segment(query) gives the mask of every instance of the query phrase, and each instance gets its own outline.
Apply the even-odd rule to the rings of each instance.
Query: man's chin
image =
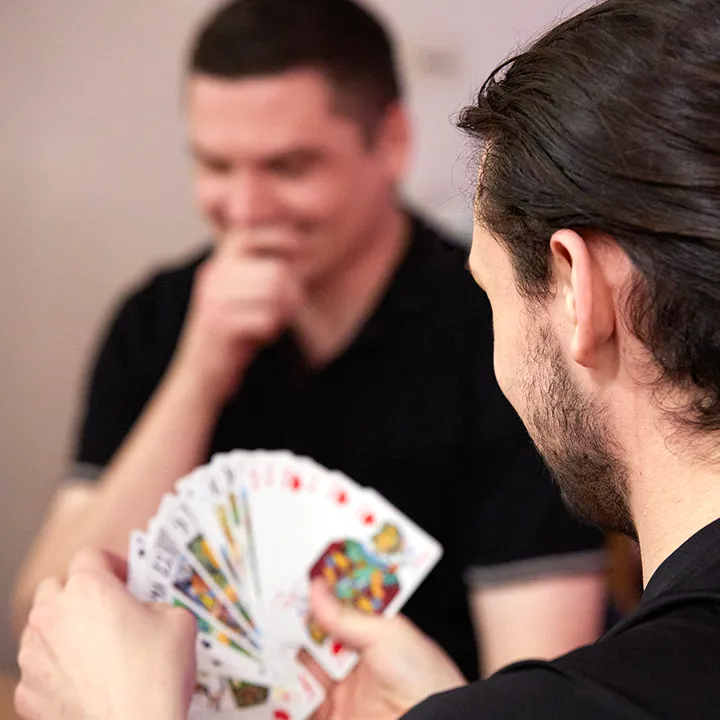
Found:
[[[558,480],[556,474],[552,473],[560,489],[561,497],[563,502],[570,514],[582,522],[608,532],[615,532],[623,534],[637,541],[637,532],[626,503],[613,492],[606,503],[595,498],[581,497],[564,487],[562,482]]]

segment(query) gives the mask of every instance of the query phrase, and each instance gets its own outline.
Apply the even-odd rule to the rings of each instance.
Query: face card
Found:
[[[342,602],[366,613],[380,614],[390,617],[395,615],[438,561],[442,551],[437,542],[374,491],[366,490],[362,501],[354,507],[354,523],[348,523],[345,532],[336,533],[308,565],[308,570],[295,585],[297,597],[289,597],[290,610],[302,624],[305,636],[303,644],[314,659],[336,680],[344,678],[356,663],[357,657],[327,635],[322,627],[316,623],[309,612],[307,594],[310,582],[316,578],[324,580]]]
[[[439,561],[443,553],[442,547],[437,541],[372,488],[364,492],[372,504],[363,518],[367,533],[372,539],[376,553],[397,570],[401,584],[399,592],[388,600],[382,614],[388,617],[396,614]]]
[[[202,633],[198,633],[196,641],[196,656],[198,671],[216,675],[221,674],[228,675],[245,680],[249,683],[268,686],[276,681],[277,677],[268,670],[266,666],[231,647],[224,641],[216,637]]]
[[[256,658],[260,652],[259,643],[252,634],[236,620],[233,614],[212,589],[201,573],[192,565],[170,533],[159,523],[156,531],[148,544],[149,584],[150,597],[153,601],[180,604],[188,609],[218,630],[220,634],[227,636]]]
[[[241,718],[245,720],[304,720],[312,715],[320,706],[324,698],[323,689],[309,672],[297,664],[293,674],[293,681],[285,686],[262,687],[249,684],[230,675],[203,674],[199,676],[195,695],[192,702],[189,715],[189,720],[211,720]]]
[[[222,476],[224,481],[220,492],[211,494],[211,499],[214,504],[216,516],[222,528],[230,549],[231,561],[242,583],[245,596],[254,604],[260,603],[260,592],[256,582],[257,567],[252,534],[252,521],[249,512],[248,490],[243,473],[245,466],[252,463],[252,454],[241,451],[236,451],[230,454],[213,456],[212,464]]]
[[[178,482],[177,487],[179,495],[194,518],[196,527],[201,530],[205,544],[212,548],[215,556],[215,563],[222,572],[226,584],[233,586],[244,601],[244,605],[249,605],[251,589],[248,585],[247,571],[243,556],[229,525],[229,509],[227,505],[226,474],[222,462],[216,458],[210,466],[204,467]]]
[[[262,589],[260,583],[260,575],[254,531],[254,523],[251,511],[250,500],[251,493],[256,491],[261,486],[260,471],[254,460],[255,453],[237,450],[223,457],[231,472],[228,476],[228,487],[232,489],[238,511],[237,515],[231,515],[235,521],[233,529],[239,544],[243,548],[253,596],[259,605],[262,595]]]
[[[441,546],[374,491],[366,490],[339,472],[329,471],[311,460],[283,451],[237,451],[219,455],[177,483],[178,494],[165,496],[146,533],[137,532],[130,535],[128,587],[137,598],[184,607],[197,622],[198,687],[190,717],[293,720],[306,718],[323,702],[323,690],[294,657],[301,646],[336,680],[344,678],[356,662],[356,655],[332,640],[312,617],[307,604],[310,581],[321,577],[342,602],[366,613],[394,615],[440,558]]]
[[[188,716],[189,720],[198,720],[206,718],[250,718],[252,711],[267,708],[270,691],[269,687],[251,683],[244,679],[199,670],[194,693],[189,710]]]
[[[175,595],[171,599],[171,603],[176,607],[181,607],[195,617],[198,631],[198,642],[209,641],[211,645],[206,642],[204,644],[207,650],[215,646],[224,646],[234,655],[239,656],[238,662],[249,660],[261,666],[261,674],[264,678],[266,672],[263,659],[236,642],[224,632],[218,629],[204,614],[200,614],[198,610],[193,610],[187,602]],[[164,591],[166,596],[172,595],[171,591]]]
[[[161,516],[164,522],[163,529],[171,536],[183,553],[187,560],[218,597],[224,598],[224,603],[233,614],[236,621],[256,641],[260,642],[260,630],[253,616],[253,610],[249,603],[240,595],[237,586],[232,583],[228,576],[227,568],[207,538],[206,527],[199,525],[198,516],[199,504],[195,496],[166,499],[161,506]],[[188,504],[195,500],[193,507]]]

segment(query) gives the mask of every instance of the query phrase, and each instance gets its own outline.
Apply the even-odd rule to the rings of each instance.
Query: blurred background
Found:
[[[3,339],[0,374],[0,668],[11,672],[15,660],[7,613],[11,584],[23,553],[38,527],[55,485],[63,477],[89,355],[118,293],[158,263],[197,245],[205,231],[193,208],[184,138],[180,79],[187,40],[198,18],[213,4],[210,0],[126,0],[122,3],[92,3],[85,0],[2,0],[0,11],[0,236],[2,244],[0,324]],[[428,213],[469,239],[472,178],[468,176],[462,141],[448,121],[497,62],[549,23],[579,6],[566,0],[372,0],[368,3],[390,22],[398,38],[415,128],[417,150],[406,193]]]

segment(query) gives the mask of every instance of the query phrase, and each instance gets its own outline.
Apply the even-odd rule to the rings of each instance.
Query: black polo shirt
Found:
[[[435,696],[406,715],[406,720],[427,720],[439,718],[450,720],[536,720],[717,720],[720,716],[720,523],[719,519],[694,535],[669,557],[653,575],[636,612],[616,626],[595,644],[567,655],[551,663],[529,662],[515,664],[483,682],[479,682],[460,690]]]
[[[446,553],[440,563],[406,606],[406,614],[448,650],[469,677],[477,677],[477,663],[464,582],[528,577],[537,574],[597,568],[602,536],[570,519],[525,430],[497,386],[493,373],[492,330],[490,306],[465,269],[466,251],[444,241],[435,231],[415,218],[409,249],[381,303],[353,343],[336,359],[320,371],[307,368],[290,334],[260,352],[249,368],[239,390],[220,415],[208,454],[238,448],[290,449],[376,489],[441,542]],[[175,348],[188,304],[194,273],[201,258],[186,265],[159,273],[124,302],[100,349],[90,383],[73,476],[96,477],[124,440],[166,370]]]

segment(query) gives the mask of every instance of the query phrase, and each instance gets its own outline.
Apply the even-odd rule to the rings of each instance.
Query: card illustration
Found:
[[[178,481],[175,492],[165,495],[146,532],[135,531],[130,537],[128,587],[141,600],[179,606],[193,615],[198,629],[195,645],[197,664],[196,686],[188,716],[189,720],[212,720],[217,717],[237,717],[246,720],[308,720],[322,703],[326,692],[312,674],[296,660],[302,648],[336,682],[345,678],[357,661],[357,654],[330,638],[308,611],[309,583],[320,577],[343,603],[365,613],[393,617],[435,565],[443,552],[438,543],[373,489],[360,486],[338,470],[328,470],[310,459],[284,451],[237,450],[213,456],[212,461]]]
[[[401,589],[397,563],[392,561],[403,548],[403,539],[398,528],[390,523],[385,523],[372,538],[373,547],[372,552],[357,540],[347,539],[331,543],[310,570],[309,575],[311,581],[321,577],[332,590],[340,601],[366,613],[381,614]],[[328,635],[310,615],[307,621],[307,628],[311,638],[320,646],[327,641]]]

